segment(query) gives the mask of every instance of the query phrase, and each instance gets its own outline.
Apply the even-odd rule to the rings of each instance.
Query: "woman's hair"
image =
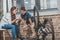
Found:
[[[17,8],[14,6],[10,9],[11,13],[13,13],[13,11]]]
[[[22,10],[26,11],[25,7],[21,7],[21,11]]]
[[[13,11],[17,8],[14,6],[10,9],[11,13],[11,20],[13,20],[17,17],[15,16],[17,15],[13,14]],[[14,23],[13,22],[13,24],[14,24]]]

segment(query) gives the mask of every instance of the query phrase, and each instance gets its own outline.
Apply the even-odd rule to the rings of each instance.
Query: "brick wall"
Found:
[[[42,16],[40,17],[47,18],[51,18],[53,23],[55,34],[55,38],[60,38],[60,15],[51,15],[47,16]],[[50,36],[52,35],[48,35],[48,37],[52,38]]]

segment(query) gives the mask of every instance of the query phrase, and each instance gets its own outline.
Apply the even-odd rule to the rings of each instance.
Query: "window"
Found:
[[[6,2],[6,7],[8,13],[8,0]]]
[[[25,6],[27,10],[33,9],[33,8],[35,4],[35,0],[24,0],[24,6]]]
[[[7,0],[6,2],[6,6],[7,12],[9,12],[12,6],[12,1],[14,0]]]
[[[35,4],[38,6],[38,9],[40,7],[40,9],[52,9],[52,8],[57,8],[57,0],[38,0],[37,2],[36,0],[24,0],[24,5],[28,11],[28,9],[33,9],[33,8]],[[40,2],[39,2],[40,1]]]
[[[18,8],[18,12],[20,12],[21,5],[20,1],[21,3],[21,0],[16,0],[16,7]]]
[[[57,0],[40,0],[40,3],[41,9],[48,9],[53,8],[57,8]]]

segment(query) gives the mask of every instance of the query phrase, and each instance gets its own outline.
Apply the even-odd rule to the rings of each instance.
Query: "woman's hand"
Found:
[[[17,18],[11,21],[11,23],[17,22],[16,23],[20,20],[20,17],[17,17]]]
[[[16,20],[20,20],[20,17],[17,17]]]

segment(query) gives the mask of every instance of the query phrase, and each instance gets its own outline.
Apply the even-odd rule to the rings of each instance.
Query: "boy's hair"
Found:
[[[21,11],[22,10],[26,11],[25,7],[21,7]]]

